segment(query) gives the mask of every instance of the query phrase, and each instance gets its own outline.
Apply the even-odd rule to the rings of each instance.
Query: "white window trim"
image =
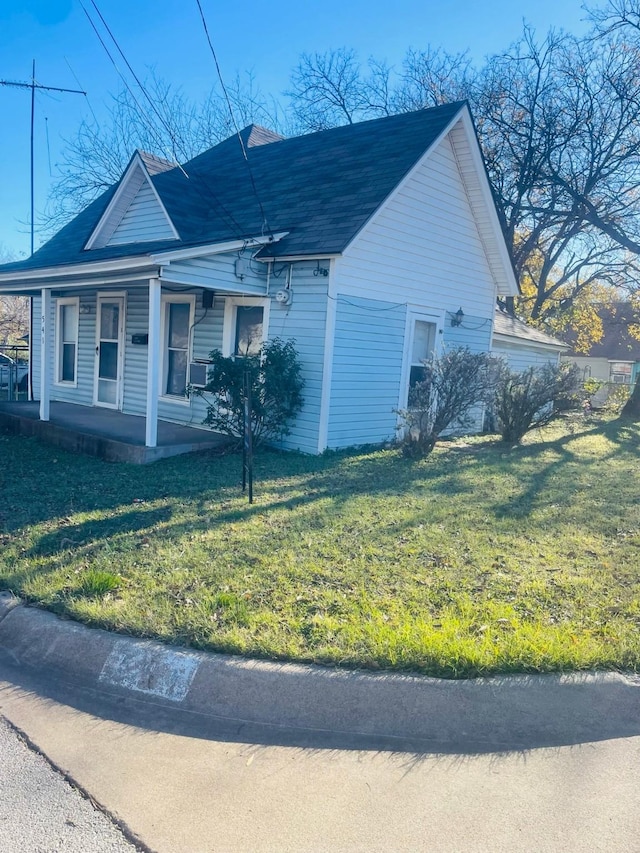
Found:
[[[54,385],[59,387],[72,388],[77,388],[78,384],[78,361],[79,339],[80,302],[79,297],[62,297],[56,299],[55,348]],[[62,336],[61,312],[62,306],[75,305],[76,309],[76,335],[75,346],[74,381],[60,379],[62,368],[61,347],[63,343]]]
[[[263,338],[262,343],[268,340],[269,320],[271,301],[269,298],[259,297],[226,297],[225,301],[223,331],[222,353],[224,357],[231,357],[234,353],[237,311],[237,307],[263,307]]]
[[[168,325],[167,321],[168,305],[178,303],[186,303],[190,305],[189,320],[189,334],[187,354],[187,386],[188,384],[188,366],[192,359],[193,351],[193,335],[195,320],[195,308],[196,298],[195,294],[186,294],[166,293],[161,296],[161,319],[160,330],[161,352],[161,368],[159,374],[160,386],[158,390],[160,400],[187,407],[191,406],[191,400],[188,394],[184,396],[175,396],[164,393],[167,378],[168,366]]]

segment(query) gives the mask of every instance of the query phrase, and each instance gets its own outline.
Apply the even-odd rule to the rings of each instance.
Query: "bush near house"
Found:
[[[439,437],[450,427],[462,432],[468,431],[474,423],[473,408],[485,401],[490,391],[492,381],[491,358],[487,353],[472,353],[466,346],[446,351],[440,356],[424,362],[425,377],[409,390],[408,409],[398,411],[401,419],[402,445],[404,454],[413,458],[423,457],[432,452]]]
[[[563,364],[559,365],[548,364],[541,367],[533,367],[521,372],[513,372],[504,364],[498,369],[492,406],[494,415],[497,419],[500,433],[503,441],[512,444],[518,444],[529,430],[547,424],[555,415],[554,404],[558,399],[570,397],[578,389],[580,370],[574,365]]]
[[[295,347],[295,341],[275,338],[264,344],[259,355],[223,357],[219,350],[210,353],[211,363],[206,387],[197,393],[208,400],[207,415],[204,422],[214,430],[241,441],[244,431],[246,379],[251,383],[252,433],[254,444],[277,441],[289,433],[289,425],[302,407],[304,382],[301,375],[302,369]]]

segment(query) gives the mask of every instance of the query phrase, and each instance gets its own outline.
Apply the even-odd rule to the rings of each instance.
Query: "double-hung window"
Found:
[[[269,300],[253,297],[227,297],[225,304],[225,310],[223,340],[223,355],[228,356],[237,356],[242,357],[259,355],[262,349],[268,324]]]
[[[62,384],[77,385],[78,339],[79,299],[75,297],[59,298],[56,303],[55,380],[56,384]]]
[[[171,296],[164,299],[163,321],[164,327],[164,351],[161,396],[186,399],[187,395],[188,376],[191,348],[191,335],[193,327],[194,305],[194,296]]]

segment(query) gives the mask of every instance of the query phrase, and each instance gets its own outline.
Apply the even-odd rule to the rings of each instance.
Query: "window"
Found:
[[[616,384],[631,384],[632,366],[632,362],[610,362],[610,381]]]
[[[194,297],[190,296],[167,298],[164,303],[163,321],[164,325],[164,359],[163,382],[161,391],[163,396],[182,398],[187,398],[188,373],[191,345],[191,332],[193,325]]]
[[[236,310],[235,338],[234,355],[246,356],[259,354],[263,343],[264,310],[262,306],[245,306],[239,305]]]
[[[413,388],[416,384],[425,380],[427,375],[427,369],[424,363],[432,358],[435,346],[436,324],[420,320],[415,320],[410,366],[409,387]]]
[[[56,354],[55,377],[56,384],[67,384],[76,385],[78,345],[79,298],[74,298],[57,299],[56,324]]]
[[[269,314],[270,300],[256,297],[227,297],[225,301],[225,308],[222,351],[224,356],[235,356],[258,355],[261,351],[269,325]]]

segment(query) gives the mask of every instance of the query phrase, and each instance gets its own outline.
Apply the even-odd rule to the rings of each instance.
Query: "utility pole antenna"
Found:
[[[35,60],[32,61],[32,74],[30,83],[4,80],[0,80],[0,86],[30,89],[31,93],[30,149],[30,254],[33,255],[34,249],[34,130],[35,108],[35,94],[36,90],[41,90],[52,91],[62,93],[69,93],[86,95],[87,93],[83,90],[49,86],[38,84],[35,79]]]

